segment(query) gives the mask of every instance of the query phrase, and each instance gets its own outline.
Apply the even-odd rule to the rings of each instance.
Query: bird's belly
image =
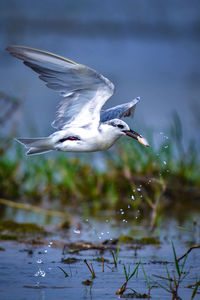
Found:
[[[103,137],[99,138],[101,139],[97,139],[96,144],[97,150],[95,150],[93,151],[104,150],[109,149],[118,139],[118,137],[116,138],[117,137],[113,138],[109,138],[109,139],[106,137],[101,138]]]
[[[93,152],[98,151],[105,150],[109,148],[113,145],[115,141],[103,139],[90,139],[86,141],[79,140],[77,141],[66,141],[56,147],[56,150],[60,151],[69,152]]]

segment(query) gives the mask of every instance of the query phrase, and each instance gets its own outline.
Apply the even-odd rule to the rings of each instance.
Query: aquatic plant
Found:
[[[96,278],[95,272],[93,266],[93,265],[91,262],[90,265],[88,263],[86,259],[84,259],[84,262],[88,268],[91,274],[92,279]]]
[[[66,273],[66,272],[62,267],[58,266],[58,267],[64,274],[66,278],[69,277],[68,273]]]
[[[113,258],[113,263],[114,261],[115,268],[117,268],[118,258],[119,253],[120,249],[120,247],[118,246],[115,254],[113,250],[111,250],[111,254]]]
[[[184,271],[185,264],[187,259],[187,255],[185,256],[182,264],[180,266],[178,260],[173,242],[172,243],[172,247],[174,259],[174,263],[176,271],[176,275],[175,272],[170,273],[166,264],[166,271],[167,277],[165,277],[157,275],[153,275],[153,276],[161,279],[167,281],[168,284],[167,285],[163,285],[163,284],[157,281],[154,281],[155,283],[163,289],[171,294],[172,294],[172,299],[176,299],[179,300],[178,291],[181,283],[188,274],[189,272]]]
[[[126,291],[127,287],[127,285],[130,279],[136,274],[137,277],[137,274],[138,270],[140,263],[141,262],[138,262],[134,270],[132,271],[134,272],[130,272],[130,265],[128,271],[127,270],[125,265],[124,264],[124,269],[125,279],[126,279],[122,286],[121,287],[121,288],[116,291],[116,295],[121,295]]]
[[[146,283],[148,287],[148,298],[149,300],[151,296],[150,295],[151,289],[154,287],[151,279],[150,276],[147,275],[144,268],[142,261],[141,264],[142,269],[145,279]]]
[[[193,300],[194,299],[196,294],[197,294],[200,287],[200,282],[198,279],[198,281],[191,285],[187,286],[187,288],[193,288],[193,291],[191,296],[191,300]]]

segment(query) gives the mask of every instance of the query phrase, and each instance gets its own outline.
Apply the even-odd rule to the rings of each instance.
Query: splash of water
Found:
[[[42,258],[41,260],[40,258],[35,261],[39,264],[43,263]]]
[[[43,277],[47,276],[46,275],[45,271],[40,268],[38,270],[34,275],[35,277],[39,277],[39,276]]]

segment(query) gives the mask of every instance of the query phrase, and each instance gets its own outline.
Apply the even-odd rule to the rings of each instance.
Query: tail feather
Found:
[[[31,147],[43,149],[51,149],[52,147],[52,139],[47,137],[43,138],[22,138],[14,139],[18,142],[22,144],[27,148],[31,148]]]
[[[28,155],[41,154],[53,150],[53,146],[52,139],[47,137],[43,138],[21,138],[15,139],[15,140],[23,145],[27,148],[29,148],[29,149],[26,154]]]
[[[46,149],[41,149],[33,147],[29,149],[26,153],[26,155],[29,155],[27,156],[32,155],[36,155],[41,154],[52,151],[47,149],[45,150]]]

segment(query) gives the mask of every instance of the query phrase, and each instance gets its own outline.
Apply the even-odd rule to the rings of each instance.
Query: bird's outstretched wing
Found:
[[[101,116],[100,117],[101,122],[105,122],[116,118],[120,118],[132,116],[135,110],[136,106],[140,99],[140,97],[138,97],[127,103],[122,104],[111,108],[101,112]]]
[[[60,129],[71,124],[81,126],[92,124],[92,126],[98,126],[100,118],[100,112],[103,105],[112,95],[114,91],[114,86],[107,78],[93,70],[85,66],[51,53],[22,46],[9,46],[5,49],[10,52],[10,54],[24,61],[24,64],[31,68],[36,72],[39,73],[39,78],[46,82],[46,86],[59,92],[60,92],[63,97],[59,104],[55,119],[51,125],[55,128]]]

